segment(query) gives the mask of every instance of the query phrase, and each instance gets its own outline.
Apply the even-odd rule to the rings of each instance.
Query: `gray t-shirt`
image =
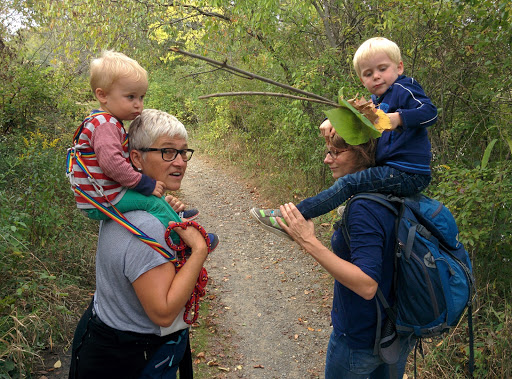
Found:
[[[157,325],[150,320],[139,301],[132,284],[137,278],[146,272],[169,261],[115,221],[108,220],[101,223],[96,256],[96,290],[94,298],[94,308],[99,318],[110,327],[120,330],[147,334],[166,335],[190,326],[183,321],[184,308],[170,327],[164,328]],[[128,220],[149,236],[155,239],[172,254],[175,253],[167,247],[164,236],[165,228],[159,220],[145,211],[134,211],[125,213]]]

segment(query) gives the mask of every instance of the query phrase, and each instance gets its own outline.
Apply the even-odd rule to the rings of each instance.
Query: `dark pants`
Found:
[[[124,378],[139,378],[144,369],[145,377],[156,377],[175,378],[176,370],[180,365],[180,377],[185,378],[192,378],[191,360],[188,329],[176,332],[164,337],[119,331],[108,326],[93,314],[92,302],[79,322],[75,332],[72,348],[72,354],[69,379],[88,378],[99,379]]]

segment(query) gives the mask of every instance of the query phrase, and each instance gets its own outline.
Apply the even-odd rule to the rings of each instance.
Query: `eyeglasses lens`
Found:
[[[191,159],[194,150],[190,149],[179,150],[175,149],[169,148],[168,149],[162,150],[162,158],[166,161],[172,161],[176,158],[179,153],[184,162],[186,162]]]

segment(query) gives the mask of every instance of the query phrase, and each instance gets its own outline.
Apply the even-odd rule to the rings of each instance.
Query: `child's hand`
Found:
[[[162,197],[164,193],[165,187],[164,183],[160,181],[156,181],[155,187],[152,193],[152,195],[159,197]]]
[[[392,127],[391,129],[394,130],[399,126],[402,125],[402,120],[400,115],[398,112],[395,112],[391,113],[387,113],[388,118],[389,117]]]
[[[167,195],[165,198],[165,199],[174,210],[177,213],[184,211],[186,207],[185,206],[179,199],[171,195]]]
[[[334,136],[335,132],[335,130],[332,125],[330,121],[327,119],[324,121],[323,121],[319,128],[322,136],[325,138],[328,138]]]

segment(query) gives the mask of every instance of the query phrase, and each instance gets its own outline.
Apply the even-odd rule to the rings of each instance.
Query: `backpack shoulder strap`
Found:
[[[342,228],[343,235],[346,242],[350,247],[350,236],[348,230],[348,217],[350,206],[352,202],[358,199],[365,199],[374,201],[382,205],[387,208],[394,213],[397,218],[397,222],[399,221],[402,211],[397,209],[393,204],[404,204],[404,199],[393,195],[388,195],[377,193],[361,193],[353,196],[349,199],[346,205],[345,211],[343,213],[342,221],[336,225],[343,227]]]

